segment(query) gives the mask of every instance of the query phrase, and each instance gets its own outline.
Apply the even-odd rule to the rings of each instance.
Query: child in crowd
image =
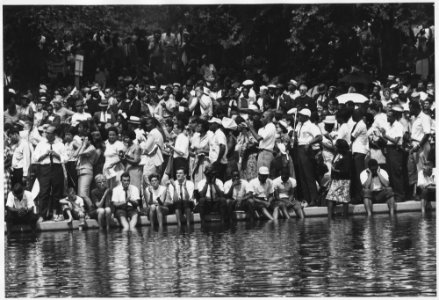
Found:
[[[67,193],[67,197],[65,198],[60,200],[60,204],[62,205],[62,210],[65,218],[67,215],[67,222],[70,223],[74,220],[81,220],[81,224],[85,223],[84,222],[85,214],[84,204],[84,200],[75,194],[75,192],[73,188],[68,188]]]

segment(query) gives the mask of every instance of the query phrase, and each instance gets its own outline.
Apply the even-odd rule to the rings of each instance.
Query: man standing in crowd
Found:
[[[222,129],[222,123],[220,119],[214,117],[209,121],[210,125],[210,129],[214,134],[210,141],[209,150],[209,160],[216,171],[216,175],[222,182],[226,175],[227,162],[228,162],[226,155],[228,151],[227,144],[227,139]]]
[[[39,164],[38,169],[37,178],[39,183],[40,189],[38,196],[39,206],[39,213],[45,221],[52,218],[54,220],[59,219],[57,212],[59,209],[59,200],[63,197],[64,179],[62,164],[67,162],[67,154],[64,146],[60,140],[56,139],[55,134],[56,127],[52,126],[49,126],[46,131],[46,139],[44,139],[37,144],[33,157],[35,163]]]
[[[298,186],[302,196],[308,205],[312,206],[316,205],[317,195],[318,197],[317,191],[316,178],[314,166],[314,158],[312,154],[312,145],[322,142],[322,137],[321,132],[317,125],[313,124],[309,119],[311,115],[311,111],[305,108],[299,111],[298,115],[299,117],[299,123],[297,126],[295,134],[295,149],[298,169],[296,171],[299,182]]]
[[[13,128],[8,131],[8,136],[10,140],[11,145],[16,145],[12,157],[12,163],[11,186],[13,186],[17,183],[23,184],[26,188],[31,161],[32,148],[26,139],[20,137],[20,134],[17,128]]]
[[[276,132],[276,128],[273,122],[273,118],[274,116],[273,112],[270,110],[264,112],[261,119],[262,127],[257,131],[257,134],[252,122],[248,122],[249,129],[253,136],[259,143],[259,153],[258,157],[257,164],[258,169],[263,166],[270,168],[272,162],[274,158],[273,154],[273,150],[275,145]]]

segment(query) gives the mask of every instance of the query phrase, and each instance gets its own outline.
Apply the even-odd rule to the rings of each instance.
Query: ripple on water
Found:
[[[25,234],[14,236],[5,243],[6,297],[153,297],[176,296],[180,297],[277,296],[281,297],[310,296],[436,296],[436,231],[435,218],[422,218],[417,214],[398,214],[397,221],[392,221],[386,216],[378,215],[371,219],[357,216],[345,219],[335,219],[329,225],[326,218],[311,218],[304,221],[292,220],[281,220],[277,223],[269,222],[260,222],[253,224],[239,223],[231,227],[211,226],[203,230],[197,225],[190,231],[170,227],[161,232],[147,228],[127,234],[116,230],[106,233],[95,230],[79,232],[47,232],[39,234],[37,242]]]

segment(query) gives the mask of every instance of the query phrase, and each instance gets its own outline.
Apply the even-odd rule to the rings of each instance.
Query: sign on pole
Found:
[[[75,76],[79,76],[82,77],[83,75],[83,68],[84,56],[82,55],[77,54],[75,57]]]

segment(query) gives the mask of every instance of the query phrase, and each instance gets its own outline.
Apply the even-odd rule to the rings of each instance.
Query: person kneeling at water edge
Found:
[[[172,199],[176,217],[177,225],[180,226],[182,219],[184,213],[186,221],[188,227],[190,226],[192,211],[195,205],[193,200],[194,190],[194,183],[186,179],[186,173],[184,168],[179,168],[176,170],[176,174],[177,182],[171,179],[169,183],[169,191],[170,199]]]
[[[393,194],[393,190],[389,185],[389,178],[387,172],[379,167],[378,163],[375,159],[371,159],[368,163],[368,168],[362,171],[360,175],[360,179],[363,187],[363,191],[364,205],[368,216],[371,216],[373,211],[372,205],[372,201],[383,202],[385,199],[389,208],[390,215],[393,216],[396,210],[396,206]]]
[[[268,179],[269,175],[269,169],[263,166],[259,168],[258,177],[251,180],[250,183],[250,188],[253,192],[254,207],[256,211],[261,211],[265,216],[271,220],[273,220],[273,216],[271,214],[268,209],[272,203],[273,199],[273,195],[274,191],[273,186],[271,179]],[[256,212],[254,211],[251,213],[253,214]]]
[[[151,227],[153,228],[156,221],[157,221],[160,228],[162,228],[164,223],[164,219],[169,212],[169,208],[166,201],[167,199],[167,188],[159,183],[159,178],[158,174],[152,174],[148,176],[150,184],[145,190],[144,196],[147,204],[146,207],[146,211],[150,221]]]
[[[133,230],[137,223],[138,219],[138,215],[137,208],[139,204],[140,198],[139,192],[138,188],[130,184],[130,174],[126,172],[121,175],[121,183],[113,189],[112,202],[115,208],[115,212],[114,214],[119,221],[122,226],[124,231],[129,230]]]
[[[292,207],[295,212],[297,217],[303,220],[304,216],[301,204],[298,200],[294,198],[294,190],[297,185],[296,180],[290,177],[290,173],[288,167],[284,167],[281,171],[281,176],[273,180],[274,198],[275,200],[273,205],[274,207],[273,216],[274,220],[278,218],[279,210],[284,214],[285,218],[289,219],[290,217],[288,212],[288,208]]]
[[[70,223],[74,220],[81,220],[81,224],[83,224],[85,219],[84,200],[80,197],[76,195],[75,194],[74,188],[68,188],[67,193],[67,197],[63,199],[60,200],[60,204],[62,205],[62,209],[64,216],[64,218],[67,218],[67,222]]]
[[[216,172],[211,165],[205,169],[205,174],[206,178],[201,180],[198,184],[198,189],[200,198],[199,203],[200,218],[202,223],[204,223],[206,214],[214,211],[218,212],[219,211],[222,217],[222,222],[228,218],[227,213],[227,203],[224,197],[223,192],[223,183],[220,179],[216,178]]]
[[[237,169],[232,172],[232,179],[228,180],[224,185],[225,196],[227,200],[228,214],[229,218],[235,210],[243,210],[247,213],[247,217],[251,220],[253,220],[253,213],[254,209],[253,207],[254,203],[253,198],[253,194],[249,186],[249,183],[245,180],[240,178],[240,173]]]
[[[10,226],[13,224],[30,224],[31,228],[35,231],[38,218],[38,215],[34,212],[35,206],[32,196],[31,192],[24,190],[24,189],[21,183],[16,183],[13,187],[11,193],[10,191],[7,198],[6,207],[6,221],[8,229],[8,234],[10,231]]]

